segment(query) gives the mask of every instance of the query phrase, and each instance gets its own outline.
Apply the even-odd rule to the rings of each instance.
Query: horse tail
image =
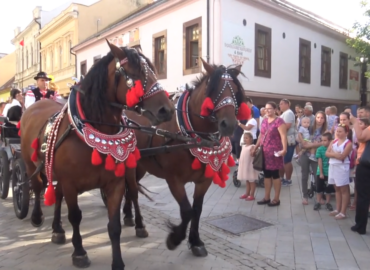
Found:
[[[138,191],[151,201],[154,202],[154,198],[153,200],[146,192],[148,192],[154,194],[159,194],[154,192],[153,192],[147,189],[146,187],[139,183],[137,183],[138,185]]]

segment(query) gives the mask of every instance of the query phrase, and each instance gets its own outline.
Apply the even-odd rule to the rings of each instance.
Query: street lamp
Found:
[[[367,79],[365,75],[367,71],[367,66],[368,58],[366,57],[362,57],[360,58],[361,66],[361,88],[360,92],[361,106],[366,106],[367,104]]]

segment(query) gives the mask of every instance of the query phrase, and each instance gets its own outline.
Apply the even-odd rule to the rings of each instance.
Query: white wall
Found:
[[[163,14],[158,17],[153,16],[149,19],[135,26],[139,28],[140,38],[140,44],[144,54],[152,61],[153,53],[153,35],[167,29],[167,79],[159,80],[160,82],[168,92],[174,92],[179,85],[192,82],[198,74],[183,76],[183,23],[184,23],[196,18],[202,17],[202,51],[201,56],[206,60],[207,51],[207,34],[206,1],[197,1],[188,5],[184,5],[179,8],[174,8]],[[77,52],[77,64],[78,76],[80,76],[80,62],[87,59],[87,71],[93,65],[93,57],[100,54],[103,56],[107,53],[109,49],[104,38],[94,43],[94,45],[83,49]],[[109,39],[125,33],[133,28],[132,26],[129,28],[113,34]]]
[[[250,60],[246,61],[242,70],[248,74],[248,79],[243,79],[243,85],[246,90],[279,94],[279,93],[300,96],[305,96],[359,101],[359,93],[356,91],[339,89],[339,58],[340,52],[346,53],[354,58],[355,52],[347,46],[344,41],[334,35],[330,35],[328,30],[323,31],[312,27],[288,16],[266,8],[259,4],[253,4],[252,1],[221,0],[222,32],[222,44],[231,42],[230,36],[239,35],[243,37],[247,47],[251,47],[252,51],[248,56]],[[271,78],[258,77],[254,76],[254,59],[255,47],[254,42],[255,23],[268,27],[272,29],[272,59]],[[311,41],[311,84],[298,83],[299,62],[299,37]],[[334,49],[334,53],[331,56],[331,87],[325,87],[320,85],[321,63],[321,45]],[[348,69],[360,71],[358,67],[354,67],[354,61],[348,60]],[[224,64],[232,64],[231,59],[224,54],[223,58]],[[243,26],[243,19],[247,20],[247,26]],[[284,40],[282,36],[284,32],[286,36]],[[316,48],[313,47],[316,42]]]

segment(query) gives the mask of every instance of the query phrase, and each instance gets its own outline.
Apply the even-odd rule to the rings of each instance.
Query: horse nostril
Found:
[[[222,120],[220,123],[220,127],[223,128],[227,128],[228,125],[227,124],[226,120]]]
[[[165,106],[164,106],[160,108],[158,112],[158,114],[161,118],[162,117],[166,118],[172,116],[172,112],[173,113],[171,109]]]

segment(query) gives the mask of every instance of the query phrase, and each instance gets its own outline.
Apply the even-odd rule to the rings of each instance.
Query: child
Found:
[[[366,118],[361,118],[363,119],[359,119],[359,125],[363,131],[364,130],[370,125],[370,120]],[[354,177],[354,199],[350,207],[350,210],[355,210],[357,201],[357,195],[356,184],[356,180]],[[353,144],[355,144],[355,150],[357,150],[359,145],[358,142]]]
[[[311,142],[310,139],[309,129],[310,123],[310,118],[306,117],[303,117],[301,121],[301,125],[298,131],[298,141],[300,144],[301,146],[305,141],[307,142]],[[302,149],[296,158],[298,158],[306,151],[310,151],[310,155],[309,159],[315,161],[317,161],[315,154],[316,153],[315,149],[306,149],[308,150]]]
[[[253,158],[251,154],[251,150],[254,149],[255,145],[253,145],[253,135],[249,132],[245,132],[243,137],[245,142],[243,143],[239,161],[239,166],[238,170],[237,179],[241,181],[246,181],[246,193],[239,198],[244,200],[251,201],[256,200],[254,196],[256,187],[255,181],[257,178],[257,171],[253,167]]]
[[[317,193],[316,198],[316,203],[314,206],[314,210],[319,210],[321,207],[322,195],[325,191],[326,197],[326,207],[328,211],[333,211],[333,207],[330,203],[331,194],[336,193],[333,185],[327,183],[328,179],[329,160],[325,154],[328,147],[332,140],[332,134],[329,132],[325,132],[321,138],[322,146],[319,147],[316,152],[316,157],[318,161],[317,175],[316,180],[316,189]]]
[[[326,153],[326,157],[330,158],[329,163],[328,184],[335,184],[336,210],[330,212],[330,216],[335,216],[335,219],[341,220],[346,218],[346,212],[350,197],[349,187],[350,161],[349,157],[352,150],[352,142],[348,139],[349,127],[342,124],[338,124],[336,131],[336,137],[337,139],[331,142]]]

